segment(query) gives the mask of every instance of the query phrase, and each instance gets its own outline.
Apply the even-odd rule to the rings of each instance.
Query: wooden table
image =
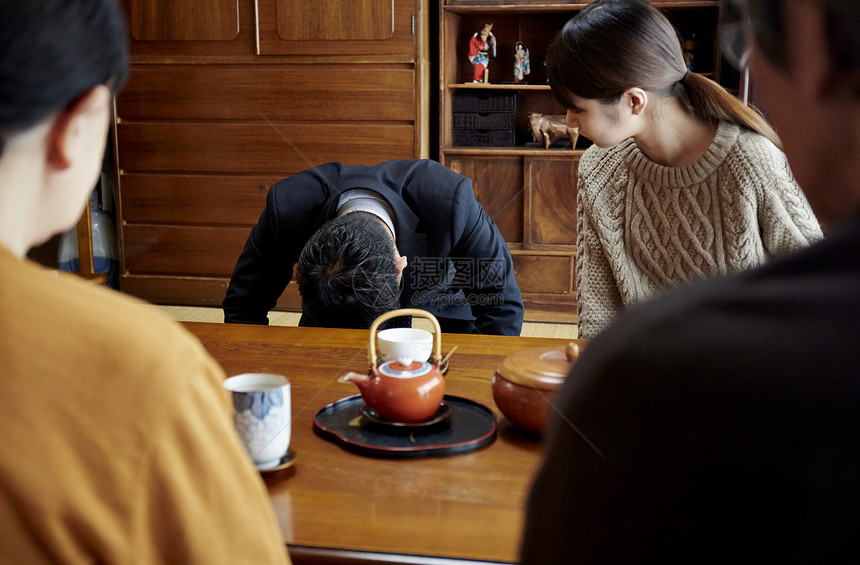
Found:
[[[356,454],[313,433],[313,416],[323,406],[359,392],[353,384],[336,382],[348,370],[367,371],[368,331],[201,323],[184,323],[230,375],[246,372],[267,372],[285,375],[291,380],[293,421],[291,446],[297,453],[293,467],[264,476],[283,534],[294,563],[443,563],[479,561],[511,563],[517,560],[525,497],[540,456],[540,439],[504,420],[492,399],[491,379],[496,368],[506,356],[524,348],[563,345],[569,341],[561,339],[442,334],[443,355],[455,346],[446,380],[446,393],[479,401],[497,413],[498,438],[482,450],[450,456],[415,459],[385,459]]]

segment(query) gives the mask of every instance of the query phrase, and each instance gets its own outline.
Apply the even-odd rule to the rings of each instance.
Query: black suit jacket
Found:
[[[359,188],[372,190],[382,196],[392,207],[397,249],[409,259],[403,274],[402,306],[421,308],[434,314],[445,327],[472,328],[479,333],[519,335],[523,316],[521,293],[516,282],[510,253],[494,222],[475,199],[470,180],[431,160],[392,160],[372,167],[329,163],[309,169],[279,182],[269,190],[266,207],[252,231],[238,260],[223,305],[226,322],[268,324],[267,316],[291,280],[293,268],[307,240],[324,224],[335,217],[340,195],[347,190]]]

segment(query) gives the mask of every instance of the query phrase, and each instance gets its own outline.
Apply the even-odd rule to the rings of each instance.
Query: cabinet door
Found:
[[[562,297],[568,298],[568,302],[573,298],[574,276],[574,265],[575,257],[570,254],[560,254],[548,252],[534,252],[513,250],[512,254],[516,275],[517,282],[525,299],[533,301],[535,297],[530,295],[556,296],[556,300],[552,301],[557,307],[563,303]]]
[[[239,32],[238,0],[187,0],[167,2],[160,0],[127,0],[129,32],[132,39],[143,41],[197,41],[232,40],[236,38]]]
[[[381,58],[395,62],[412,62],[416,59],[413,32],[413,16],[416,4],[415,0],[256,0],[257,53],[261,55],[277,54],[326,55],[370,55],[377,61]]]
[[[548,157],[526,156],[525,161],[525,179],[528,202],[526,210],[526,239],[523,246],[534,249],[551,248],[558,246],[569,247],[576,244],[577,234],[577,178],[578,156],[565,159]]]
[[[522,160],[519,156],[490,156],[456,155],[447,157],[444,164],[450,169],[471,179],[476,198],[481,204],[487,214],[492,217],[506,242],[511,243],[521,243],[523,239],[523,211]]]

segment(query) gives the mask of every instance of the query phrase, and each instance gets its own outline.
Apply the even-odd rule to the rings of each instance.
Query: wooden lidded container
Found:
[[[515,424],[538,434],[542,433],[548,418],[550,406],[579,354],[579,345],[572,342],[566,346],[525,349],[507,357],[496,371],[492,380],[493,397],[500,411]]]

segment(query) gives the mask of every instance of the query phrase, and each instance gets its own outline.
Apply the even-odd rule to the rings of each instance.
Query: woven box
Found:
[[[514,129],[502,130],[457,129],[452,131],[452,141],[454,146],[479,147],[513,147],[515,144],[515,134]]]
[[[459,93],[452,96],[452,109],[454,113],[463,112],[475,112],[479,113],[498,112],[502,112],[515,113],[516,107],[516,94],[485,94]]]
[[[457,129],[512,129],[514,126],[514,113],[454,113],[452,119],[452,128]]]

